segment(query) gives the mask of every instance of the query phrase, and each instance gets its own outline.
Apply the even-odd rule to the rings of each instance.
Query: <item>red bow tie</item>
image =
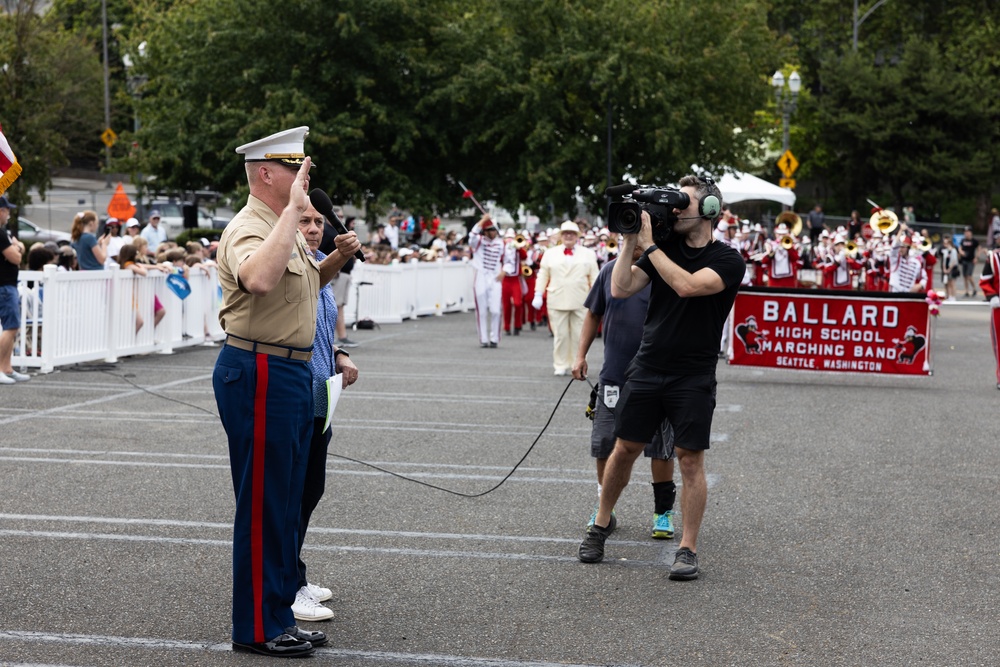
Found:
[[[571,247],[567,247],[565,248],[564,249],[564,254],[570,256],[574,255],[573,254],[573,248]]]

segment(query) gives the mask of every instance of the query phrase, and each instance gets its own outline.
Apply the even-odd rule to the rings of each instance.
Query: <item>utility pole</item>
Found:
[[[102,0],[102,20],[103,42],[104,80],[104,99],[105,129],[111,128],[110,107],[109,73],[108,52],[108,32],[107,9],[107,0]],[[106,176],[106,187],[111,188],[111,183],[110,163],[111,161],[111,145],[106,142],[106,160],[105,164]]]

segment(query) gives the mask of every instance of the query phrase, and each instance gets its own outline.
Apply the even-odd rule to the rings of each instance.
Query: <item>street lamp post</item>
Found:
[[[783,73],[779,70],[772,76],[772,85],[775,90],[776,105],[782,114],[783,128],[782,155],[789,151],[790,138],[790,118],[797,105],[797,98],[801,88],[801,78],[797,71],[793,72],[788,78],[787,85]]]
[[[142,95],[142,86],[147,82],[148,77],[144,75],[135,75],[133,69],[135,63],[128,53],[122,55],[122,61],[126,71],[126,79],[129,92],[134,102],[133,107],[134,141],[137,142],[138,133],[141,126],[137,103]],[[136,172],[137,202],[140,216],[142,215],[143,179],[141,172]],[[145,41],[138,46],[138,54],[140,59],[145,57],[146,47]]]

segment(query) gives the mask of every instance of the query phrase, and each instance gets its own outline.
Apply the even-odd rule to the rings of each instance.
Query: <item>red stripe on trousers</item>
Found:
[[[254,426],[252,480],[251,550],[252,583],[254,595],[254,626],[255,642],[268,641],[264,635],[262,598],[263,594],[263,526],[265,449],[266,435],[266,405],[268,381],[268,355],[257,353],[256,358],[256,367],[257,377],[254,406]]]

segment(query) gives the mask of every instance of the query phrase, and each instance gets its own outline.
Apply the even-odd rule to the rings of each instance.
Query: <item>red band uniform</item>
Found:
[[[996,374],[997,388],[1000,389],[1000,249],[991,251],[983,268],[979,285],[990,302],[990,323],[991,339],[996,365]]]

